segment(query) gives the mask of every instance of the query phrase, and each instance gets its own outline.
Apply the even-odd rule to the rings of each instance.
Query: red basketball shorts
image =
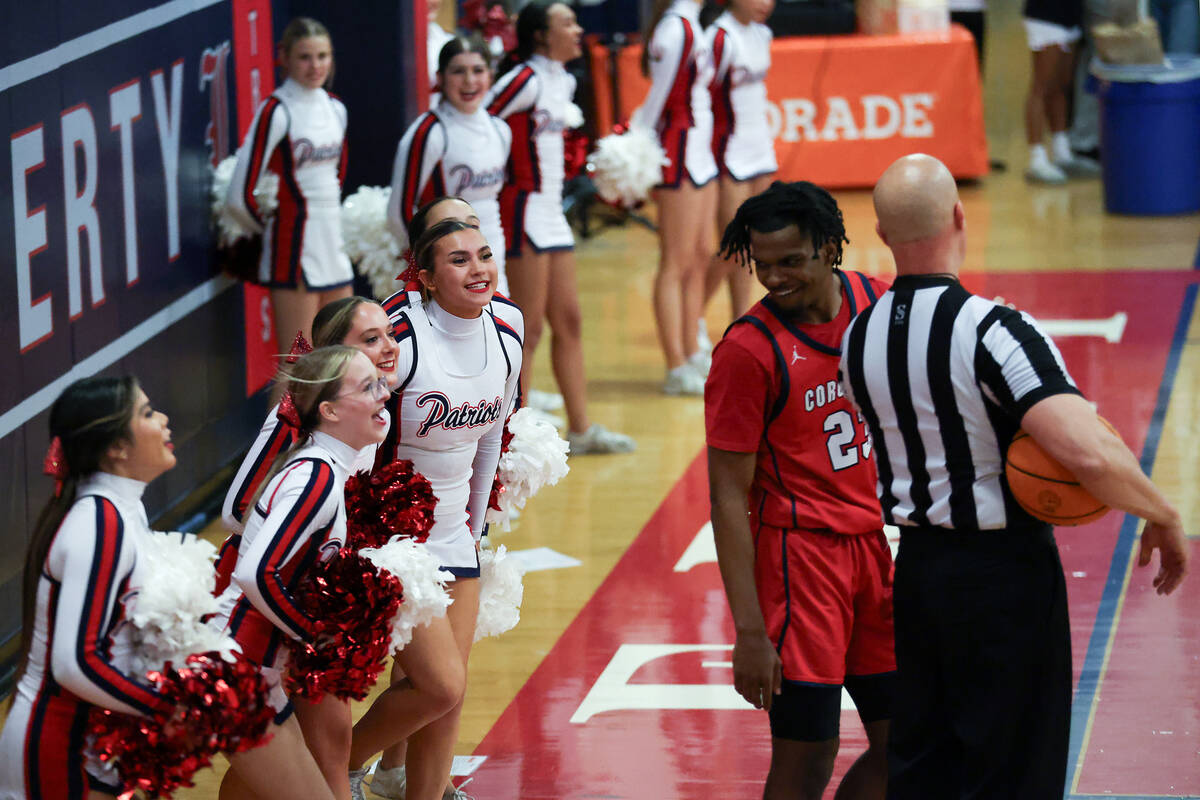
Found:
[[[808,683],[841,685],[846,677],[871,675],[895,671],[892,595],[893,564],[883,531],[850,536],[760,525],[757,533],[755,570],[758,595],[769,637],[781,655],[785,680]]]

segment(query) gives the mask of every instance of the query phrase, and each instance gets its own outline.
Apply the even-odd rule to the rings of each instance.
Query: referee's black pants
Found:
[[[1065,788],[1072,682],[1069,623],[1063,570],[1050,527],[1035,529],[961,532],[948,530],[903,528],[894,579],[895,637],[898,675],[889,740],[889,799],[894,800],[990,799],[1003,800],[1061,800]]]

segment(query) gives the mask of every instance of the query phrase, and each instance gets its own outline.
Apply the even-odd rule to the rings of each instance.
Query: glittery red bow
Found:
[[[411,249],[405,251],[404,255],[407,265],[405,269],[397,276],[397,280],[404,282],[406,291],[418,291],[420,287],[418,277],[419,269],[416,263],[415,256]]]
[[[283,394],[276,413],[277,418],[282,422],[298,432],[301,428],[301,422],[300,415],[295,405],[290,390]]]
[[[55,479],[55,497],[60,496],[63,484],[69,475],[69,471],[61,439],[60,437],[54,436],[45,455],[43,463],[43,473]]]
[[[310,352],[314,349],[304,336],[302,331],[298,330],[290,349],[289,354],[285,359],[287,364],[295,364],[301,356]]]

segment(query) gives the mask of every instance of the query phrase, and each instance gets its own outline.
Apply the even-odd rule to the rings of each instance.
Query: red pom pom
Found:
[[[401,459],[389,463],[369,473],[359,473],[350,477],[346,484],[344,493],[347,513],[347,547],[356,550],[368,547],[379,547],[396,535],[414,538],[419,542],[425,542],[433,525],[433,515],[437,499],[428,480],[415,469],[412,460]]]
[[[564,179],[569,180],[577,176],[587,163],[587,154],[590,142],[588,136],[578,129],[566,129],[564,133]]]
[[[276,712],[268,703],[268,687],[258,667],[237,653],[233,662],[226,662],[216,651],[189,656],[184,667],[174,668],[169,662],[163,670],[147,673],[155,691],[175,708],[174,713],[147,719],[97,707],[91,709],[88,725],[93,750],[102,762],[114,764],[127,793],[137,790],[152,798],[194,785],[191,777],[201,768],[211,765],[211,757],[219,752],[236,753],[261,745],[266,739],[266,732]]]
[[[295,596],[300,607],[315,623],[311,641],[290,641],[291,656],[284,684],[290,694],[297,694],[315,703],[328,693],[341,698],[364,699],[385,666],[390,652],[390,624],[403,599],[402,584],[393,574],[377,567],[352,549],[342,548],[334,557],[315,566]]]

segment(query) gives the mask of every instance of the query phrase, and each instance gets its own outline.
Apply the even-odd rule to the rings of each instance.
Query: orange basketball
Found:
[[[1019,430],[1009,446],[1007,454],[1006,475],[1012,494],[1025,511],[1043,521],[1062,526],[1076,526],[1094,521],[1105,515],[1110,509],[1079,484],[1074,475],[1050,455],[1024,430]],[[1116,435],[1115,429],[1101,417],[1102,422]]]

